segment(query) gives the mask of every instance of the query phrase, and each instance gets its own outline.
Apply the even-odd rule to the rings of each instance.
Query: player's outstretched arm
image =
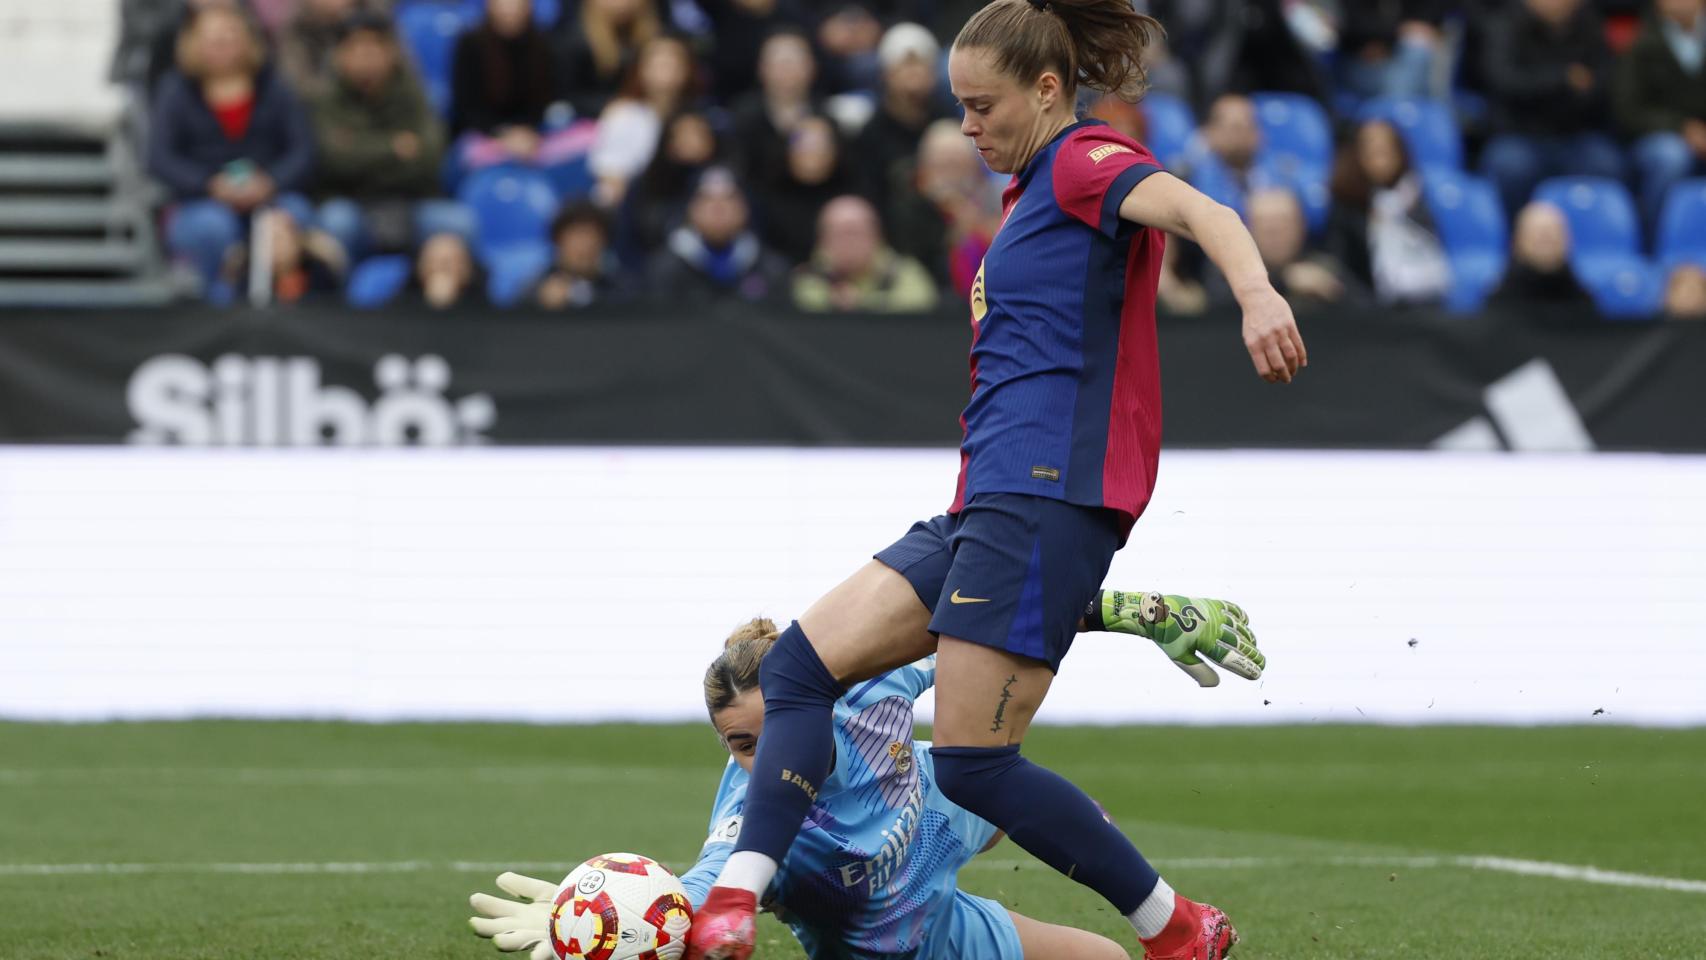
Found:
[[[550,921],[557,884],[511,872],[505,872],[496,878],[496,885],[513,899],[499,898],[478,891],[470,897],[470,904],[479,915],[471,918],[469,922],[474,932],[483,938],[491,939],[501,952],[527,952],[530,960],[554,960],[554,953],[550,940]]]
[[[1204,658],[1245,679],[1259,680],[1265,667],[1265,655],[1260,651],[1244,610],[1231,601],[1136,591],[1100,590],[1088,608],[1083,621],[1083,630],[1118,632],[1145,637],[1155,642],[1184,672],[1205,688],[1217,685],[1220,677]]]
[[[1289,305],[1273,287],[1253,239],[1235,211],[1216,202],[1171,174],[1157,172],[1140,180],[1120,203],[1121,219],[1154,227],[1196,242],[1226,278],[1242,310],[1244,342],[1258,374],[1269,382],[1290,382],[1300,368],[1307,365],[1307,352]]]

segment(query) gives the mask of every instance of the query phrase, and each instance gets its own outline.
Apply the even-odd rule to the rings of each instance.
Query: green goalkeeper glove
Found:
[[[1188,675],[1205,688],[1218,685],[1219,675],[1200,658],[1204,657],[1244,679],[1259,680],[1265,667],[1265,657],[1258,649],[1245,612],[1235,603],[1214,599],[1109,590],[1101,590],[1086,616],[1088,628],[1133,634],[1151,639]]]
[[[496,886],[517,900],[510,900],[479,893],[470,896],[470,905],[481,915],[469,919],[470,926],[480,937],[491,939],[501,952],[529,952],[529,960],[554,960],[555,955],[550,940],[550,924],[557,884],[506,871],[496,878]]]

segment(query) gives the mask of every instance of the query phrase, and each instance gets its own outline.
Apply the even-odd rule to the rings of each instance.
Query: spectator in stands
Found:
[[[925,264],[942,288],[953,290],[960,299],[967,299],[1001,217],[1001,186],[989,175],[970,140],[961,133],[957,121],[945,119],[932,123],[921,138],[914,167],[902,173],[891,191],[888,221],[897,249]]]
[[[441,232],[429,236],[420,247],[409,285],[401,294],[401,303],[437,310],[485,303],[485,279],[474,258],[466,240],[459,232]]]
[[[1267,188],[1253,192],[1247,200],[1249,228],[1275,288],[1295,305],[1365,301],[1366,289],[1343,265],[1324,253],[1309,250],[1307,243],[1307,226],[1303,205],[1292,191],[1282,188]],[[1221,306],[1236,306],[1236,300],[1230,287],[1219,272],[1211,267],[1207,293],[1209,303]]]
[[[661,33],[663,24],[653,0],[581,0],[578,11],[563,17],[558,29],[564,34],[562,44],[562,94],[580,118],[597,118],[618,93],[643,47]]]
[[[1514,224],[1511,262],[1501,284],[1492,297],[1493,302],[1511,304],[1536,303],[1559,304],[1592,304],[1591,297],[1575,277],[1569,261],[1571,242],[1568,222],[1562,211],[1549,203],[1529,203],[1520,212]]]
[[[793,300],[800,309],[819,311],[909,312],[930,310],[937,303],[937,290],[927,270],[917,260],[898,254],[884,242],[877,212],[862,196],[840,196],[825,206],[819,218],[817,247],[809,262],[794,271]]]
[[[415,75],[404,64],[389,18],[376,14],[354,14],[342,24],[333,57],[334,81],[313,100],[312,113],[318,152],[318,191],[327,198],[319,209],[318,224],[340,242],[352,257],[361,257],[372,249],[401,250],[413,245],[416,203],[436,191],[444,145],[444,133]]]
[[[258,246],[268,254],[262,277],[272,303],[286,305],[335,301],[341,292],[349,261],[337,241],[325,232],[299,223],[291,213],[282,209],[269,209],[256,216]],[[225,281],[234,289],[243,290],[251,281],[253,251],[239,245],[227,263]]]
[[[1212,198],[1242,211],[1245,197],[1253,190],[1286,185],[1284,177],[1262,159],[1263,143],[1253,100],[1243,94],[1224,94],[1214,101],[1204,122],[1184,152],[1179,173]]]
[[[567,204],[554,219],[550,232],[555,252],[554,264],[535,286],[532,298],[540,307],[553,310],[575,309],[620,298],[625,292],[610,249],[613,227],[609,216],[603,209],[587,200]]]
[[[1639,181],[1642,212],[1649,229],[1656,227],[1668,188],[1681,179],[1706,172],[1706,0],[1657,0],[1654,13],[1644,24],[1620,62],[1615,87],[1617,117],[1625,133],[1636,139],[1632,154]]]
[[[531,0],[486,0],[486,15],[479,25],[459,36],[453,53],[451,131],[457,138],[456,152],[460,167],[473,170],[507,161],[550,167],[586,149],[585,132],[567,128],[547,132],[544,128],[547,111],[551,104],[556,70],[548,37],[533,24]]]
[[[1431,94],[1433,68],[1443,52],[1441,28],[1446,0],[1361,0],[1343,5],[1338,40],[1339,81],[1342,88],[1361,97],[1422,97]]]
[[[624,199],[618,225],[618,248],[625,263],[637,264],[646,253],[661,246],[674,224],[680,220],[695,182],[706,168],[724,159],[718,135],[705,113],[689,111],[677,114],[666,123],[659,148],[646,170],[633,184]]]
[[[278,65],[296,93],[304,99],[312,99],[327,91],[333,84],[333,52],[338,43],[344,23],[357,12],[377,12],[378,2],[370,4],[363,0],[300,0],[277,38]]]
[[[1191,85],[1201,99],[1236,90],[1292,91],[1324,99],[1326,90],[1315,54],[1305,48],[1288,22],[1287,9],[1295,5],[1279,0],[1148,0],[1145,7],[1166,26],[1169,46],[1180,61],[1192,69]]]
[[[779,32],[803,29],[803,18],[781,0],[699,0],[699,4],[711,22],[715,40],[711,61],[714,77],[714,93],[720,103],[736,105],[740,97],[761,84],[764,71],[764,55],[761,51],[768,43],[768,38]]]
[[[864,3],[844,2],[835,5],[820,19],[816,36],[818,48],[823,52],[824,89],[831,93],[874,90],[877,86],[879,69],[876,60],[876,51],[884,32],[882,25]]]
[[[632,179],[647,168],[655,153],[665,118],[692,104],[698,97],[695,62],[685,40],[673,35],[658,35],[645,42],[628,71],[619,96],[610,102],[599,119],[597,134],[589,159],[590,170],[596,179],[596,197],[603,205],[614,206],[620,203]]]
[[[733,141],[738,152],[739,171],[747,183],[768,184],[781,177],[787,165],[788,142],[796,125],[806,118],[821,113],[821,105],[811,94],[816,72],[816,63],[807,35],[794,29],[780,29],[763,41],[758,60],[758,89],[745,93],[732,107]]]
[[[1216,98],[1196,139],[1200,147],[1193,144],[1193,153],[1204,149],[1248,189],[1248,179],[1255,169],[1262,142],[1254,102],[1244,94],[1228,93]]]
[[[178,68],[163,78],[153,107],[147,157],[149,172],[164,183],[176,203],[167,218],[166,243],[174,256],[191,264],[205,285],[204,294],[214,301],[228,300],[233,292],[220,281],[221,266],[242,237],[244,218],[255,209],[272,203],[290,207],[300,223],[310,221],[306,201],[296,192],[307,184],[313,165],[312,135],[306,114],[280,77],[265,64],[264,48],[254,27],[235,7],[214,5],[196,10],[187,21],[178,43]]]
[[[1483,68],[1500,132],[1483,149],[1482,170],[1495,181],[1508,216],[1515,216],[1541,180],[1558,175],[1591,175],[1621,179],[1625,168],[1619,147],[1606,132],[1611,118],[1607,90],[1611,62],[1598,13],[1584,6],[1584,0],[1523,0],[1488,26]]]
[[[935,98],[940,48],[928,30],[915,23],[899,23],[887,30],[876,53],[881,69],[881,98],[876,111],[859,132],[852,147],[863,176],[861,190],[879,209],[887,210],[890,204],[890,190],[898,169],[914,160],[924,131],[931,123],[948,115]]]
[[[1443,298],[1452,280],[1449,265],[1423,197],[1421,177],[1411,164],[1404,142],[1394,127],[1382,120],[1363,122],[1352,141],[1339,151],[1331,184],[1333,203],[1328,230],[1328,251],[1384,304],[1431,304]]]
[[[1663,313],[1666,318],[1676,320],[1706,320],[1706,270],[1697,264],[1686,263],[1676,267],[1668,277],[1664,302]]]
[[[200,9],[210,6],[231,6],[243,13],[253,24],[259,22],[252,4],[247,0],[125,0],[122,6],[122,32],[115,55],[115,79],[140,85],[149,104],[156,96],[161,78],[176,68],[178,40],[189,19]]]
[[[838,131],[832,122],[822,117],[809,117],[797,124],[791,136],[784,174],[776,181],[768,184],[759,206],[759,232],[766,242],[794,264],[803,263],[812,253],[819,212],[832,199],[853,189],[852,178],[843,163]]]
[[[787,260],[763,245],[749,227],[749,204],[733,174],[725,167],[711,167],[700,176],[689,203],[686,223],[671,233],[666,249],[653,256],[648,287],[652,294],[684,304],[731,297],[747,300],[768,299],[785,293],[789,270]]]

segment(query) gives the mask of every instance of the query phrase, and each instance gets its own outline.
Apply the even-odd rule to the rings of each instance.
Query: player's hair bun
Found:
[[[762,616],[753,618],[735,629],[725,641],[725,650],[743,641],[756,640],[772,642],[779,636],[779,629],[771,619]]]
[[[755,617],[735,629],[725,640],[724,648],[707,670],[704,679],[704,693],[708,711],[713,717],[745,692],[759,688],[759,673],[764,658],[778,637],[779,631],[775,622],[765,617]]]

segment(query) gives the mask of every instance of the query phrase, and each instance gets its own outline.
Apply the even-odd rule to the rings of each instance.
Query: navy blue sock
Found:
[[[820,660],[797,621],[783,632],[765,658],[760,670],[760,682],[765,701],[764,723],[745,799],[742,828],[736,846],[737,851],[755,851],[782,863],[832,763],[832,707],[845,691]]]
[[[1160,876],[1119,829],[1110,823],[1092,799],[1064,778],[1023,758],[1016,744],[1003,747],[932,747],[937,784],[949,799],[1006,832],[1019,846],[1060,872],[1102,895],[1121,915],[1130,914],[1151,894]]]

